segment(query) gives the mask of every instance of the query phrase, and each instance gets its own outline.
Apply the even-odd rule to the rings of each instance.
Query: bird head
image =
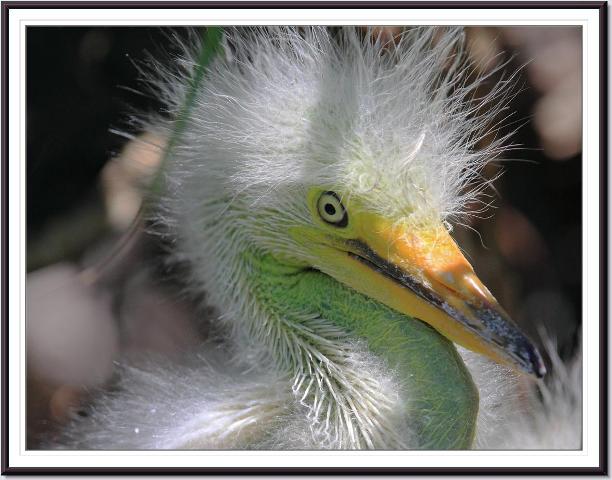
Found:
[[[214,64],[199,97],[201,116],[195,115],[186,131],[185,150],[177,149],[178,163],[184,172],[202,171],[203,177],[183,172],[180,189],[192,192],[176,210],[194,212],[191,218],[183,216],[181,228],[196,229],[202,239],[192,243],[193,252],[207,251],[213,264],[225,255],[229,236],[276,257],[279,262],[306,269],[316,269],[355,290],[402,313],[425,322],[450,340],[492,359],[537,376],[544,376],[545,368],[537,349],[520,331],[479,278],[449,233],[449,221],[460,216],[480,195],[487,183],[480,180],[480,169],[501,150],[499,142],[482,151],[474,148],[493,116],[476,114],[480,103],[499,102],[496,113],[505,105],[498,90],[480,101],[470,100],[478,83],[465,83],[462,30],[415,29],[407,32],[393,46],[383,46],[380,40],[348,29],[334,39],[323,29],[258,31],[235,35],[224,59]],[[189,162],[200,162],[198,168],[184,169]],[[202,246],[214,242],[213,249]]]
[[[541,377],[545,372],[539,353],[527,338],[522,334],[483,283],[479,279],[442,222],[434,220],[416,222],[409,217],[396,217],[385,215],[374,209],[367,198],[344,195],[342,191],[316,186],[310,189],[306,198],[312,221],[311,225],[291,227],[288,231],[309,255],[311,265],[348,286],[400,312],[423,321],[454,342],[499,362]]]

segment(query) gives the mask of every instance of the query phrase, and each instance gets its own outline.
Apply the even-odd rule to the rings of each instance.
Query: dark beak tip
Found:
[[[546,375],[547,371],[547,370],[544,364],[540,361],[540,363],[536,365],[535,372],[536,377],[540,379],[544,377]]]
[[[531,358],[531,362],[534,375],[539,379],[543,378],[547,374],[547,370],[542,358],[537,348],[532,347],[532,351],[530,356]]]

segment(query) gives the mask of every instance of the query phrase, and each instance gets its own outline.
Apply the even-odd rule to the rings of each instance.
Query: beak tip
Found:
[[[542,378],[546,375],[547,371],[547,370],[543,361],[542,358],[537,350],[535,350],[535,353],[533,361],[533,367],[534,373],[537,378]]]
[[[544,364],[540,360],[540,363],[538,364],[534,370],[535,370],[535,374],[537,378],[542,378],[546,375],[547,371],[547,370]]]
[[[524,360],[523,365],[523,370],[539,379],[543,378],[546,374],[547,370],[541,355],[537,347],[524,337],[526,343],[523,347],[523,354],[519,356]]]

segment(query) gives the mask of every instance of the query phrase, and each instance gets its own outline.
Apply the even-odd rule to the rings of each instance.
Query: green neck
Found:
[[[417,438],[419,449],[469,449],[473,442],[479,401],[478,393],[471,377],[453,344],[423,322],[401,314],[348,288],[321,272],[285,265],[269,255],[261,256],[251,252],[244,254],[244,259],[249,265],[249,283],[254,286],[252,293],[264,310],[278,317],[291,316],[295,312],[307,312],[324,319],[357,338],[366,341],[370,351],[384,360],[389,368],[398,375],[402,387],[410,401],[406,402],[404,415]],[[274,354],[275,346],[269,345]]]

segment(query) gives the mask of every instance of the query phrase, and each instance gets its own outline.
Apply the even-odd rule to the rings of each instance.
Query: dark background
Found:
[[[126,140],[108,130],[115,128],[129,130],[128,113],[133,110],[146,111],[162,108],[153,97],[133,92],[143,90],[136,64],[143,61],[149,53],[165,58],[164,44],[168,41],[169,30],[158,28],[108,28],[28,27],[27,36],[27,227],[29,240],[34,239],[55,220],[62,218],[85,204],[99,202],[98,174],[107,161],[117,155]],[[57,254],[77,259],[87,242],[75,242],[65,250]],[[51,254],[48,259],[28,259],[29,270],[56,259]],[[94,226],[86,225],[83,228],[103,233]],[[90,230],[81,234],[92,236]]]

